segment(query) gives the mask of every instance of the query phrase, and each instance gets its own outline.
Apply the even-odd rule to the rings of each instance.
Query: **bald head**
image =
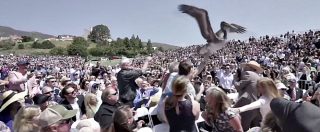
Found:
[[[131,63],[131,60],[128,58],[123,58],[120,63],[121,68],[124,69],[128,69],[126,68],[130,67]]]

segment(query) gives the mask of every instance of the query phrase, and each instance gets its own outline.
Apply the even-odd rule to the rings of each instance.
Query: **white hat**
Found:
[[[24,98],[26,95],[26,93],[25,92],[15,93],[14,91],[10,90],[5,92],[4,92],[1,97],[2,103],[0,106],[0,112],[4,110],[7,107],[14,102],[22,100],[24,100]]]
[[[247,63],[242,64],[242,66],[248,66],[254,69],[259,73],[262,73],[264,70],[265,69],[261,68],[260,64],[259,64],[255,61],[250,61]]]

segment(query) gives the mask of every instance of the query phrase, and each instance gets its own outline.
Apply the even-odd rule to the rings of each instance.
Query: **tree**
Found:
[[[51,49],[55,47],[55,46],[51,41],[47,40],[45,41],[43,41],[42,44],[41,49]]]
[[[105,49],[97,47],[93,48],[92,48],[87,51],[89,51],[89,55],[90,54],[93,56],[103,56],[104,54]]]
[[[164,51],[162,47],[158,47],[158,51],[164,52],[162,51]]]
[[[139,37],[138,35],[136,38],[137,42],[138,40],[137,44],[138,42],[137,46],[139,49],[143,49],[143,44],[140,38]]]
[[[66,52],[65,48],[60,47],[56,47],[52,49],[48,52],[52,55],[65,55],[66,53]]]
[[[125,47],[125,48],[130,49],[131,45],[130,46],[130,41],[129,40],[126,36],[123,41],[123,43]]]
[[[0,48],[2,48],[6,50],[12,49],[15,45],[15,41],[14,43],[12,40],[2,40],[4,41],[0,41]]]
[[[98,43],[102,41],[106,41],[109,37],[110,39],[111,34],[110,36],[110,31],[108,27],[104,25],[100,24],[102,25],[98,25],[94,26],[92,30],[88,36],[89,39],[93,42]]]
[[[45,42],[44,40],[41,44],[39,41],[35,41],[32,45],[32,48],[41,49],[51,49],[55,47],[55,46],[51,41],[47,40]]]
[[[72,44],[77,45],[82,45],[86,47],[89,47],[89,44],[87,40],[84,39],[86,38],[80,37],[75,37],[72,42]]]
[[[33,38],[29,36],[21,36],[22,40],[22,42],[29,42],[34,41],[34,38]]]
[[[18,49],[24,49],[24,47],[25,49],[24,44],[20,43],[19,45],[18,43]]]
[[[152,53],[153,52],[153,48],[150,38],[147,43],[147,49],[148,53]]]
[[[67,51],[68,55],[79,55],[83,57],[86,57],[88,55],[87,50],[88,49],[84,46],[82,45],[78,45],[72,44],[67,47]]]

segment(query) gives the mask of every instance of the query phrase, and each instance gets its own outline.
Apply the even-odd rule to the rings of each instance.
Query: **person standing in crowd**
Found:
[[[136,98],[135,96],[134,103],[134,107],[136,108],[140,108],[142,106],[149,107],[149,102],[152,96],[153,96],[159,91],[158,87],[154,87],[150,86],[150,85],[147,81],[143,81],[140,88],[137,91]]]
[[[288,88],[287,92],[290,97],[291,101],[295,101],[299,102],[302,101],[302,100],[304,93],[302,89],[298,88],[297,82],[296,78],[289,78],[288,80],[289,86],[288,84],[289,90]]]
[[[133,69],[131,60],[127,58],[122,59],[121,62],[121,70],[118,72],[117,77],[119,93],[121,102],[128,105],[132,107],[133,105],[133,101],[135,97],[136,93],[136,90],[139,88],[135,82],[135,80],[145,72],[148,67],[149,63],[149,61],[153,58],[149,57],[148,56],[142,68],[140,69]]]
[[[98,100],[96,95],[91,93],[89,93],[85,95],[85,99],[84,101],[86,109],[86,115],[88,119],[91,118],[93,118],[98,109],[99,105],[98,107]]]
[[[249,104],[238,108],[234,108],[233,111],[237,112],[235,113],[240,113],[256,109],[260,109],[260,113],[262,116],[262,120],[263,122],[267,114],[271,111],[270,107],[270,103],[273,98],[277,98],[281,97],[279,92],[275,84],[272,79],[268,78],[262,78],[258,80],[257,84],[257,88],[260,95],[261,95],[258,100]]]
[[[242,65],[243,71],[240,76],[240,81],[234,83],[235,87],[237,90],[239,95],[238,100],[235,104],[234,107],[241,107],[251,103],[257,100],[258,98],[257,82],[261,77],[258,75],[264,71],[257,62],[253,61],[251,61],[247,63]],[[253,110],[245,112],[244,112],[240,114],[242,118],[241,119],[241,123],[244,131],[248,131],[250,127],[259,126],[259,125],[261,121],[261,115],[259,114],[259,110]]]
[[[32,73],[28,73],[27,68],[30,63],[26,61],[20,61],[17,63],[18,69],[18,71],[10,71],[9,74],[8,78],[9,84],[9,89],[18,92],[27,92],[27,93],[31,99],[34,95],[33,91],[34,85],[35,83],[36,85],[36,80],[34,75]]]
[[[77,91],[77,90],[70,86],[66,86],[66,87],[62,89],[61,93],[61,97],[64,99],[61,103],[66,109],[71,110],[78,110],[76,116],[71,119],[74,121],[75,121],[86,118],[86,111],[84,101],[84,96],[82,95],[76,95]]]
[[[101,97],[102,101],[102,103],[99,108],[95,115],[94,116],[94,120],[98,122],[103,129],[109,128],[113,121],[112,117],[113,115],[113,114],[121,104],[119,102],[119,96],[118,91],[117,91],[114,89],[109,87],[104,90]]]
[[[227,93],[233,93],[234,89],[233,83],[234,79],[234,75],[232,73],[230,69],[230,66],[228,65],[223,66],[218,72],[217,70],[217,76],[219,80],[219,84],[223,90]]]
[[[200,115],[204,118],[205,122],[198,123],[198,127],[207,131],[222,132],[241,132],[243,131],[239,114],[235,113],[230,109],[231,105],[231,101],[230,100],[227,96],[225,92],[221,89],[217,87],[212,87],[208,89],[207,89],[205,98],[206,102],[205,111]]]
[[[165,74],[162,83],[163,81],[162,85],[163,91],[166,93],[171,92],[171,90],[170,92],[171,88],[167,88],[172,86],[173,78],[178,74],[178,70],[179,62],[172,62],[169,66],[169,73]]]
[[[41,112],[40,107],[30,105],[32,106],[28,106],[20,108],[20,109],[15,116],[14,123],[13,122],[14,128],[14,132],[38,132],[40,131],[39,122],[39,117]]]
[[[4,92],[1,97],[2,102],[0,106],[0,121],[4,122],[10,129],[12,132],[13,130],[13,125],[14,117],[18,111],[23,105],[24,99],[26,95],[26,93],[24,92],[17,93],[11,90],[7,90],[9,91]]]
[[[39,125],[41,129],[41,132],[70,132],[71,124],[72,117],[76,116],[78,110],[67,110],[64,106],[60,105],[55,105],[48,108],[41,113],[39,119]]]
[[[60,89],[59,91],[54,91],[51,87],[45,86],[42,88],[42,94],[46,95],[47,96],[51,97],[51,101],[50,99],[49,104],[53,105],[54,104],[60,103],[63,99],[61,98],[59,94],[60,93]]]
[[[107,132],[138,132],[141,127],[142,129],[142,125],[144,124],[144,121],[141,121],[135,122],[133,116],[133,112],[130,106],[124,105],[125,106],[120,106],[114,113],[112,127],[108,129],[103,129]],[[148,131],[142,131],[145,132],[152,132],[152,129],[148,129]]]
[[[45,110],[48,106],[49,108],[49,101],[51,100],[51,96],[49,96],[42,94],[36,94],[33,98],[33,100],[34,104],[40,107],[41,111]]]
[[[165,98],[164,101],[164,108],[162,108],[164,112],[165,116],[166,117],[163,117],[164,121],[168,123],[170,127],[170,132],[184,131],[189,132],[196,132],[197,130],[196,126],[195,125],[195,120],[197,120],[199,116],[200,112],[200,107],[199,103],[194,100],[188,93],[188,89],[187,89],[189,81],[189,79],[185,76],[179,76],[175,81],[173,85],[173,96]]]

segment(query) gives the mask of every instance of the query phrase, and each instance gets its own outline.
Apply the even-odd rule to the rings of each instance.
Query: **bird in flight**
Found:
[[[199,54],[203,56],[209,56],[213,54],[216,51],[223,48],[225,46],[225,42],[227,39],[227,34],[230,33],[244,33],[246,32],[246,28],[236,24],[230,24],[223,21],[221,22],[220,27],[222,29],[218,30],[215,34],[213,30],[210,23],[208,14],[206,10],[196,7],[182,4],[178,7],[181,12],[189,15],[196,19],[197,22],[199,26],[201,33],[202,36],[207,40],[207,44],[202,47],[198,50]]]

